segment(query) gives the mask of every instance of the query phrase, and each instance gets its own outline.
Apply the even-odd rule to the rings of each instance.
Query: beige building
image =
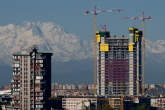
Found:
[[[14,54],[13,57],[13,75],[12,86],[12,90],[13,102],[12,100],[14,110],[50,110],[49,98],[51,97],[51,59],[52,53],[42,53],[38,52],[38,49],[34,48],[33,48],[28,52],[20,54]]]
[[[163,108],[161,109],[165,110],[165,97],[155,97],[151,98],[151,105],[152,107]]]
[[[62,98],[62,108],[64,108],[66,110],[82,110],[88,107],[90,107],[90,106],[92,103],[95,104],[97,103],[97,98],[83,97],[69,97],[71,98],[67,97],[66,98]]]

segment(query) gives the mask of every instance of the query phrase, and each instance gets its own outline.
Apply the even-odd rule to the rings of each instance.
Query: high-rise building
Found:
[[[109,32],[98,31],[96,32],[97,44],[97,95],[106,96],[122,96],[120,95],[132,96],[141,95],[142,91],[142,54],[142,31],[139,31],[139,30],[132,27],[128,29],[130,33],[128,38],[123,36],[121,37],[111,37]]]
[[[27,52],[20,54],[13,54],[13,78],[12,82],[13,108],[15,110],[50,110],[51,106],[50,108],[49,98],[51,97],[51,59],[52,53],[42,53],[38,52],[38,49],[34,47],[28,52]]]

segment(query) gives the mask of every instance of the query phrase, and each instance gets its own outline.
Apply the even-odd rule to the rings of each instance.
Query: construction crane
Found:
[[[96,4],[94,7],[94,11],[92,11],[86,10],[85,13],[87,15],[91,14],[94,15],[94,39],[93,43],[94,53],[94,94],[96,97],[96,79],[97,81],[96,76],[97,76],[96,73],[96,65],[97,67],[96,62],[96,16],[102,13],[107,13],[116,12],[120,12],[124,10],[122,9],[118,9],[104,10],[97,10],[96,8]]]
[[[120,110],[124,110],[124,97],[123,93],[122,93],[120,101]]]
[[[148,20],[152,20],[152,17],[150,16],[146,17],[144,16],[144,12],[143,10],[142,17],[137,16],[131,17],[124,17],[125,19],[136,20],[141,20],[142,22],[142,29],[143,33],[142,40],[142,48],[143,46],[142,51],[142,94],[144,97],[144,93],[145,85],[144,80],[145,66],[145,21]]]
[[[104,31],[105,33],[107,29],[107,27],[105,23],[104,25],[100,25],[100,26]]]

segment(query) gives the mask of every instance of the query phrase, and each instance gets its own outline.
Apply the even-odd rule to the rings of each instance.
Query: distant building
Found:
[[[11,95],[11,89],[6,89],[8,90],[0,90],[0,96],[3,95]]]
[[[92,90],[93,92],[94,86],[93,84],[92,84],[88,84],[88,90]]]
[[[55,97],[53,98],[52,96],[51,100],[52,110],[89,110],[87,109],[91,110],[95,110],[98,104],[103,105],[101,104],[105,104],[104,102],[106,101],[102,100],[100,101],[98,97],[84,96],[69,96],[67,97]],[[99,108],[98,110],[100,110]],[[108,102],[107,103],[108,105]]]
[[[149,84],[145,84],[145,89],[149,89]]]
[[[108,105],[115,110],[123,109],[124,110],[132,110],[140,107],[144,107],[144,106],[150,110],[157,110],[157,108],[150,105],[151,103],[151,98],[149,97],[139,96],[141,97],[136,96],[138,97],[126,96],[127,97],[116,96],[102,97],[88,96],[60,96],[58,97],[53,97],[49,100],[51,100],[52,110],[97,110],[101,110]]]
[[[150,84],[149,88],[152,89],[156,88],[155,87],[155,84]]]
[[[137,96],[142,94],[142,32],[137,29],[133,28],[129,28],[129,33],[130,31],[129,37],[111,37],[109,32],[98,31],[96,32],[97,44],[97,91],[97,95],[104,96],[119,96],[123,95],[130,96]]]
[[[159,97],[152,97],[151,100],[151,106],[154,107],[160,108],[164,110],[165,108],[165,97],[161,97],[163,96]]]
[[[78,87],[79,90],[83,90],[82,89],[86,90],[87,89],[87,85],[83,84],[79,84]]]
[[[74,90],[76,89],[75,85],[71,84],[71,89]]]
[[[11,95],[11,85],[6,85],[1,88],[0,89],[0,96],[7,95]]]
[[[109,103],[112,108],[116,109],[120,109],[121,101],[121,97],[113,97],[111,98],[107,98],[109,99]]]
[[[51,97],[51,59],[52,53],[42,53],[38,52],[38,49],[34,47],[28,52],[26,52],[22,54],[13,54],[13,78],[12,82],[13,108],[15,110],[50,110],[49,98]]]
[[[77,98],[79,97],[75,98],[77,97],[73,98],[74,97],[70,98],[63,98],[62,101],[62,107],[66,110],[79,110],[86,109],[84,108],[90,107],[91,101],[95,101],[96,104],[96,99],[94,98],[95,99],[91,98]]]

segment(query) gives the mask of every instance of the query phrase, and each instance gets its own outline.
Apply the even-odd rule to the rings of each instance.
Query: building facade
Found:
[[[37,48],[33,48],[28,52],[26,52],[22,54],[14,54],[13,57],[13,73],[12,88],[13,102],[12,100],[14,110],[50,110],[50,106],[49,99],[51,96],[51,59],[52,53],[40,53]]]
[[[160,108],[164,110],[165,108],[165,97],[161,96],[162,97],[152,97],[151,100],[151,106],[154,107]]]
[[[133,96],[140,95],[142,91],[142,60],[142,50],[142,31],[138,31],[140,30],[133,28],[129,28],[129,37],[111,37],[109,32],[105,32],[99,31],[96,32],[97,44],[97,91],[97,95],[106,96],[119,96],[124,95]]]
[[[78,97],[80,96],[77,96],[73,97],[66,97],[62,98],[62,108],[65,110],[84,110],[92,108],[95,108],[98,102],[97,99],[98,101],[97,97],[87,97],[89,96],[81,97],[82,96]]]
[[[59,96],[57,97],[53,97],[51,98],[52,110],[97,110],[95,109],[99,110],[103,110],[102,109],[105,105],[109,105],[109,98],[102,97],[88,96]]]

